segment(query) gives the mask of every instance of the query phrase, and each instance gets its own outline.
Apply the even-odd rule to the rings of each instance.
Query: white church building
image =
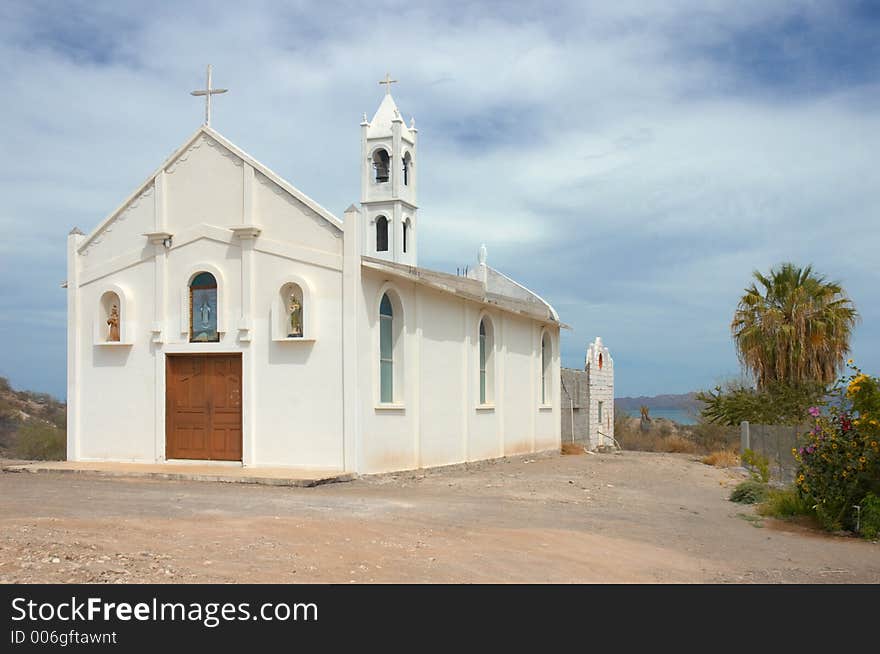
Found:
[[[485,247],[468,275],[447,274],[418,267],[418,249],[432,246],[421,238],[417,198],[419,180],[418,131],[405,124],[388,89],[372,120],[361,122],[361,201],[337,217],[210,127],[210,78],[205,123],[88,236],[74,228],[68,239],[68,459],[76,461],[184,462],[199,461],[236,462],[244,466],[294,467],[370,473],[435,466],[560,448],[560,321],[555,309],[540,297],[488,265]]]

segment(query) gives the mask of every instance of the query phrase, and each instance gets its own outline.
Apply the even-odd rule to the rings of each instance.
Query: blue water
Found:
[[[691,425],[697,423],[696,415],[687,410],[670,408],[651,408],[648,415],[652,418],[665,418],[680,424]],[[629,415],[636,417],[640,417],[640,410],[629,411]]]

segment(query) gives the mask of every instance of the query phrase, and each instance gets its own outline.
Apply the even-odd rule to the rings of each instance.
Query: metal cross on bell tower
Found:
[[[206,86],[204,90],[191,91],[191,95],[196,96],[205,96],[205,100],[206,104],[205,109],[205,125],[210,127],[211,115],[211,95],[226,93],[229,89],[215,89],[211,88],[212,80],[212,67],[209,63],[207,69]]]

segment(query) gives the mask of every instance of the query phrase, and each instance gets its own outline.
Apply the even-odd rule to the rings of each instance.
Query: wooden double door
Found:
[[[166,459],[185,459],[242,461],[242,363],[240,354],[187,354],[166,356]]]

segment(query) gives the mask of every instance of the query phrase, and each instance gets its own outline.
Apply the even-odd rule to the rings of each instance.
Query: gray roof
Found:
[[[483,304],[493,306],[505,311],[569,328],[560,322],[557,314],[553,307],[539,296],[501,273],[487,266],[486,286],[475,276],[479,273],[472,272],[467,276],[456,275],[408,265],[390,262],[370,257],[362,256],[362,267],[379,271],[429,287],[435,290]]]

